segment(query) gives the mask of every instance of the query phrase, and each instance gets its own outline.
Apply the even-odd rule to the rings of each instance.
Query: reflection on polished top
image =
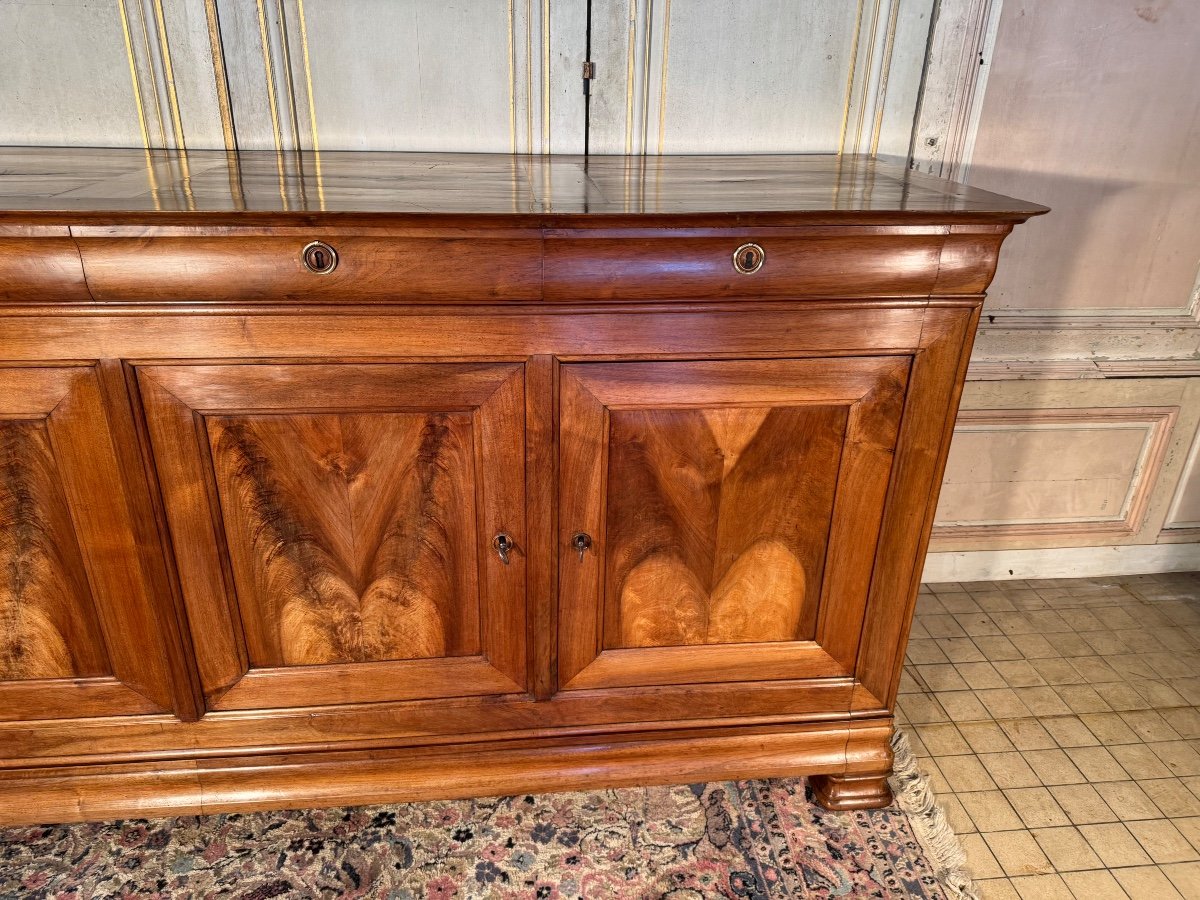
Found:
[[[27,147],[0,149],[0,218],[13,222],[125,222],[183,220],[199,224],[240,223],[267,213],[273,222],[323,213],[375,215],[472,214],[528,217],[709,215],[728,223],[818,223],[825,219],[894,222],[965,220],[1020,220],[1045,211],[1043,207],[908,171],[903,166],[864,157],[807,155],[673,156],[531,156],[527,155],[357,152],[189,151]]]

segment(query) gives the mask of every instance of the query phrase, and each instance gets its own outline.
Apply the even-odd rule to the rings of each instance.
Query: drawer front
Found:
[[[817,297],[926,297],[936,284],[944,233],[900,234],[858,233],[853,229],[840,229],[837,233],[779,237],[759,235],[648,238],[636,237],[590,237],[571,234],[547,235],[544,288],[546,300],[569,302],[692,299]]]
[[[306,232],[292,235],[230,236],[171,235],[83,237],[78,241],[89,283],[97,302],[354,302],[451,303],[537,300],[540,296],[541,238],[513,236],[500,238],[469,235],[343,235]],[[314,271],[306,266],[305,251],[317,240],[328,248],[309,257],[309,265],[328,268],[330,260],[337,260],[331,271]]]

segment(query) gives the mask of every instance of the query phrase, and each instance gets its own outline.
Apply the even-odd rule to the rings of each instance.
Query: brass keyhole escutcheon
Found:
[[[765,261],[765,251],[761,246],[755,243],[747,243],[740,246],[734,251],[732,259],[735,270],[742,274],[751,274],[758,271]]]
[[[314,241],[303,248],[302,255],[302,261],[306,269],[315,274],[328,274],[334,271],[338,264],[338,253],[329,245],[320,241]]]

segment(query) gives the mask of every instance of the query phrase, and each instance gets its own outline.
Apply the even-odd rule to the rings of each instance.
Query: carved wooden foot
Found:
[[[888,783],[886,774],[878,775],[868,774],[864,775],[827,775],[809,776],[809,782],[817,802],[828,810],[874,809],[885,807],[892,802],[893,796]]]

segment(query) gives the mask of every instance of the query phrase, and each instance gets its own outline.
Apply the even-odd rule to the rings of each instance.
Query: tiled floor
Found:
[[[1200,573],[1087,579],[926,585],[920,597],[898,707],[899,720],[908,724],[921,765],[968,852],[969,865],[984,898],[1016,898],[1102,900],[1109,898],[1200,898]]]

